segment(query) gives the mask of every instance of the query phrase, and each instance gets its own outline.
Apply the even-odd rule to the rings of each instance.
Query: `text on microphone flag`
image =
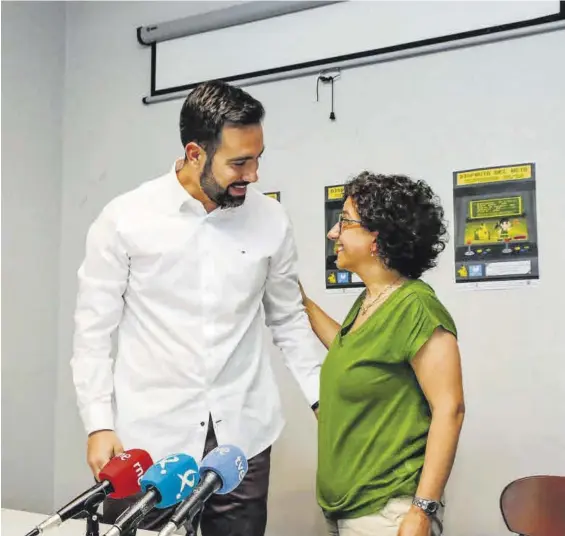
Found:
[[[130,449],[113,457],[101,470],[99,476],[100,481],[109,481],[112,485],[113,490],[108,497],[119,499],[127,497],[139,492],[141,490],[140,481],[144,473],[154,464],[149,453],[141,449]]]
[[[229,493],[238,486],[248,471],[248,463],[247,458],[241,449],[233,445],[219,445],[203,458],[200,469],[201,478],[206,472],[211,471],[217,474],[222,481],[222,485],[216,493],[221,495]]]

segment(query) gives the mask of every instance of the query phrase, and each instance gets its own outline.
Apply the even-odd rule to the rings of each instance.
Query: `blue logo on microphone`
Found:
[[[150,488],[154,488],[159,492],[161,500],[156,505],[157,508],[167,508],[175,505],[187,498],[191,493],[200,480],[200,475],[198,465],[195,460],[190,456],[182,453],[169,456],[158,461],[157,463],[150,467],[140,481],[142,491],[145,492]]]

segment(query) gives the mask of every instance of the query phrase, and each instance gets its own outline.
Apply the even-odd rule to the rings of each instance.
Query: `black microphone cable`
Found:
[[[317,79],[316,86],[316,101],[319,102],[319,86],[320,82],[325,83],[331,83],[331,111],[329,117],[330,120],[335,121],[336,118],[334,110],[334,83],[335,79],[339,76],[339,74],[334,76],[325,76],[322,74],[320,74]]]

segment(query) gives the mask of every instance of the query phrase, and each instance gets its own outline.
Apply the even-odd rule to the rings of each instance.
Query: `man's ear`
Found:
[[[206,153],[201,146],[194,142],[189,142],[185,148],[185,158],[187,163],[192,166],[196,167],[200,167],[204,164],[206,157]]]

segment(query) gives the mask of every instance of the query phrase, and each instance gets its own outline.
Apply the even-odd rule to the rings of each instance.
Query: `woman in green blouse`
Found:
[[[338,268],[356,273],[366,286],[341,326],[303,293],[304,303],[314,331],[329,351],[322,368],[318,417],[319,423],[317,490],[318,501],[327,519],[330,534],[334,536],[425,536],[441,534],[444,489],[452,467],[464,415],[464,403],[460,358],[454,321],[429,285],[419,279],[423,272],[434,266],[438,255],[445,247],[445,228],[442,209],[428,184],[401,176],[384,176],[363,172],[346,185],[343,211],[338,222],[328,235],[334,241]]]

